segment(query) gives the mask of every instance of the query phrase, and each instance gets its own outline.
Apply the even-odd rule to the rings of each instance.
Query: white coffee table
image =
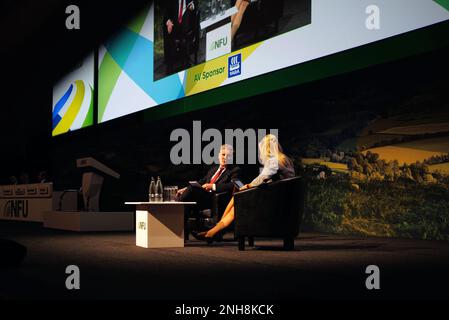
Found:
[[[197,202],[125,202],[126,205],[136,205],[136,246],[147,248],[159,248],[184,247],[184,206],[195,205]]]

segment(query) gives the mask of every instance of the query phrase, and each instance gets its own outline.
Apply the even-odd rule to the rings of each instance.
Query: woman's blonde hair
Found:
[[[272,158],[276,158],[279,164],[285,167],[292,164],[291,159],[283,153],[283,150],[276,136],[272,134],[268,134],[259,142],[259,157],[263,165],[267,159]]]

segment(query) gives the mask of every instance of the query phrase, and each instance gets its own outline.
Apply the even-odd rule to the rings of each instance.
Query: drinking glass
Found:
[[[171,193],[171,199],[170,201],[174,202],[176,201],[176,197],[178,190],[178,186],[172,186]]]
[[[168,187],[164,187],[164,201],[167,202],[175,202],[176,200],[176,196],[178,189],[178,187],[176,186],[166,186]]]
[[[171,187],[167,186],[165,187],[164,188],[163,197],[163,201],[166,202],[170,201],[170,196],[171,196],[170,192],[170,188]]]

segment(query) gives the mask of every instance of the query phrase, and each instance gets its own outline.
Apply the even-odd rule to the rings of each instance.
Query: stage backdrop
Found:
[[[447,93],[448,80],[446,71],[449,67],[448,52],[446,48],[439,50],[376,66],[282,90],[268,93],[175,117],[146,122],[138,115],[126,117],[55,139],[53,163],[56,190],[80,188],[81,175],[76,166],[75,159],[86,156],[107,160],[122,176],[116,187],[105,183],[114,196],[109,199],[122,203],[126,201],[140,201],[147,198],[150,178],[160,176],[165,186],[176,185],[183,188],[189,181],[201,178],[207,170],[207,166],[189,164],[177,166],[170,161],[170,152],[175,143],[169,140],[174,128],[184,128],[193,136],[193,120],[200,120],[203,130],[214,128],[224,134],[226,129],[277,128],[283,148],[295,162],[298,174],[306,177],[308,188],[303,230],[309,230],[377,236],[449,240],[449,97]],[[249,182],[258,174],[258,167],[254,165],[244,167],[242,181]],[[298,112],[279,112],[296,107]],[[340,54],[328,59],[341,61]],[[286,105],[283,101],[294,101],[299,97],[296,103]],[[203,141],[202,148],[210,142]]]

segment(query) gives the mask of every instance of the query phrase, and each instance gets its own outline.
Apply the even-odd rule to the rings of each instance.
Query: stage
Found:
[[[19,242],[27,247],[28,253],[21,269],[5,269],[0,272],[0,299],[148,299],[161,300],[166,299],[183,301],[199,299],[210,299],[216,301],[242,300],[265,301],[308,299],[361,299],[448,298],[449,276],[449,242],[444,242],[360,237],[311,233],[303,233],[295,240],[295,252],[281,251],[282,240],[256,240],[256,247],[238,251],[236,242],[215,243],[211,245],[195,240],[188,241],[184,248],[164,249],[146,249],[135,246],[135,236],[133,232],[78,233],[45,229],[38,223],[0,221],[0,237]],[[377,265],[380,269],[380,290],[367,290],[365,286],[365,268],[369,265]],[[69,265],[77,265],[80,269],[80,290],[67,290],[65,268]],[[232,238],[230,233],[225,238]]]

